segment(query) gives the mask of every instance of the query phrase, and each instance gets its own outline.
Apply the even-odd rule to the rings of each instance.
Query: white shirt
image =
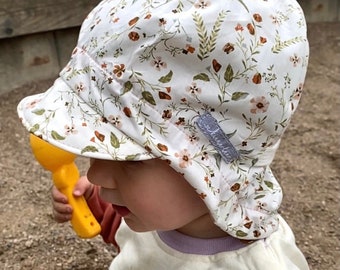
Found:
[[[157,232],[136,233],[130,230],[123,220],[116,236],[116,239],[121,248],[121,252],[112,262],[109,270],[126,270],[130,269],[147,270],[170,270],[174,269],[179,270],[191,269],[200,270],[210,269],[215,270],[221,269],[236,270],[243,270],[247,269],[256,270],[278,270],[282,269],[291,270],[305,270],[309,269],[306,261],[300,250],[296,247],[294,235],[286,222],[280,216],[280,223],[279,230],[266,239],[262,239],[237,250],[217,253],[212,255],[189,254],[180,252],[164,243]]]

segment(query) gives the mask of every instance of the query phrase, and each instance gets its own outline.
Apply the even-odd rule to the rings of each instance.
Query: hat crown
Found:
[[[256,136],[248,137],[246,141],[235,141],[236,146],[243,143],[252,148],[251,156],[255,157],[266,148],[277,144],[295,108],[294,92],[303,81],[304,77],[303,72],[297,76],[283,72],[282,66],[289,65],[293,67],[292,57],[296,57],[300,66],[306,66],[306,54],[295,54],[300,50],[305,48],[306,40],[304,27],[296,28],[286,26],[292,19],[283,19],[282,11],[275,11],[274,6],[281,5],[271,1],[262,1],[246,2],[234,0],[230,1],[197,1],[193,4],[189,1],[166,1],[162,2],[146,1],[118,1],[113,8],[111,1],[104,1],[88,16],[83,25],[74,59],[67,68],[64,77],[74,73],[74,62],[78,61],[79,55],[85,54],[99,66],[98,72],[91,79],[112,82],[106,89],[108,97],[113,96],[120,106],[131,112],[131,106],[125,107],[131,98],[131,94],[145,106],[149,106],[159,115],[168,114],[166,119],[175,123],[183,119],[194,124],[194,118],[209,110],[220,123],[225,134],[235,134],[235,126],[248,128],[247,123],[257,120],[262,129]],[[292,14],[296,23],[303,21],[303,16],[297,5],[294,12],[288,9],[287,3],[281,4]],[[99,89],[89,85],[92,94]],[[195,124],[189,129],[195,132]],[[134,137],[140,144],[144,141]],[[105,79],[99,77],[105,75]]]

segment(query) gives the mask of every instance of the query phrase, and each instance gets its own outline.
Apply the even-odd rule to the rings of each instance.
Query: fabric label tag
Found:
[[[215,118],[208,112],[198,117],[196,123],[199,128],[222,157],[227,164],[239,158],[239,154],[238,152],[229,140],[227,136],[223,131]]]

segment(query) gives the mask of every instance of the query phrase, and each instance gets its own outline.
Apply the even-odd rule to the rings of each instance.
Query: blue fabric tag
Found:
[[[208,112],[200,116],[196,122],[197,125],[202,132],[208,139],[210,142],[222,157],[227,164],[230,163],[239,157],[239,153],[231,143],[228,138],[219,125],[216,119]]]

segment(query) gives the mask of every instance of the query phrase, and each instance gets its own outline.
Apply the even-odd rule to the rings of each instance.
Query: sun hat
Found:
[[[107,0],[100,3],[83,22],[76,47],[69,62],[51,88],[47,92],[24,98],[18,106],[18,114],[24,125],[29,131],[56,146],[78,155],[101,159],[116,160],[143,160],[157,157],[168,160],[170,166],[182,173],[206,204],[216,224],[231,235],[243,239],[265,238],[278,228],[278,211],[282,198],[281,189],[269,166],[273,159],[281,138],[298,104],[306,73],[309,52],[304,15],[296,1],[291,0],[275,1],[271,0],[187,1],[173,0],[163,1]]]

